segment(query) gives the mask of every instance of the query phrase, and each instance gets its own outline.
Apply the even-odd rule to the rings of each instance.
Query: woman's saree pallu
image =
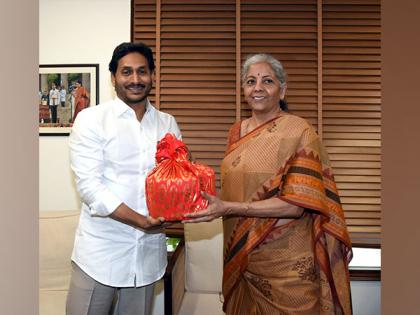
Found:
[[[301,230],[307,242],[311,241],[309,247],[317,272],[319,291],[319,314],[351,314],[351,309],[348,264],[352,256],[351,245],[340,201],[328,158],[318,136],[313,129],[304,119],[288,114],[283,114],[240,138],[240,123],[235,124],[230,130],[227,151],[221,167],[222,190],[221,195],[223,200],[243,202],[256,201],[276,197],[306,209],[302,217],[282,227],[276,227],[277,218],[233,217],[224,218],[224,232],[225,242],[223,283],[224,311],[228,314],[238,314],[242,306],[229,305],[234,303],[247,305],[247,298],[234,301],[232,297],[240,291],[244,291],[243,286],[240,282],[244,280],[253,252],[259,255],[259,249],[271,239],[273,232],[280,229],[280,233],[293,236],[295,232],[287,234],[287,230],[294,226],[294,222],[305,220],[309,222],[309,226]],[[268,280],[258,278],[256,287],[261,289],[261,295],[270,306],[256,311],[247,310],[247,314],[262,314],[275,309],[275,314],[289,314],[286,307],[283,311],[269,291],[271,285]],[[264,270],[277,264],[264,266],[264,262],[260,262],[259,268],[270,277],[274,270]],[[289,243],[285,248],[293,253],[294,248]],[[275,284],[281,277],[273,273]],[[287,286],[287,276],[282,286]],[[282,257],[276,257],[280,263]],[[248,301],[250,308],[254,304]],[[268,246],[268,257],[271,250]],[[313,310],[306,313],[313,314]]]

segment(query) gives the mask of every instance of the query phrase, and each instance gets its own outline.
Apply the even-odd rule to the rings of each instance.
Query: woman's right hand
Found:
[[[208,222],[213,220],[226,214],[228,208],[225,202],[219,198],[215,196],[210,195],[203,191],[202,190],[201,194],[204,198],[208,200],[208,207],[204,210],[191,213],[184,215],[189,219],[181,221],[183,223],[191,223]]]

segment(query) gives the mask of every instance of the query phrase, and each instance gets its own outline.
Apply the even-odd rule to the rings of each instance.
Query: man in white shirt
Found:
[[[163,276],[166,266],[166,239],[162,231],[163,218],[149,217],[145,199],[145,179],[148,173],[155,165],[156,144],[168,132],[174,133],[177,138],[181,137],[176,121],[171,115],[159,111],[152,106],[147,97],[151,90],[155,69],[152,52],[146,45],[135,43],[123,43],[115,48],[109,67],[112,82],[117,95],[116,99],[86,109],[80,112],[75,121],[70,138],[71,166],[75,174],[76,184],[83,203],[79,225],[76,232],[72,261],[73,272],[67,302],[66,310],[68,315],[131,314],[150,314],[154,283]]]
[[[59,91],[56,87],[56,83],[52,83],[52,87],[49,93],[49,106],[51,113],[51,117],[52,123],[56,123],[57,121],[57,108],[59,104],[60,100],[60,95]]]

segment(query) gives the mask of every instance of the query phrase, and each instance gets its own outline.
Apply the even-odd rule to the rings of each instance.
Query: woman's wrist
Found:
[[[246,216],[250,215],[248,213],[251,208],[251,203],[249,202],[225,202],[226,204],[225,215],[236,216]]]

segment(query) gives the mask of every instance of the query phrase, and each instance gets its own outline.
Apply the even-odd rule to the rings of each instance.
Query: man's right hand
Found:
[[[143,217],[144,219],[142,224],[141,224],[140,228],[148,231],[152,230],[161,229],[164,227],[164,218],[160,217],[156,218],[149,216]]]
[[[144,216],[136,212],[125,204],[122,202],[110,216],[111,218],[126,224],[143,230],[150,231],[164,228],[164,218],[160,217],[158,218],[154,218],[150,216]]]

